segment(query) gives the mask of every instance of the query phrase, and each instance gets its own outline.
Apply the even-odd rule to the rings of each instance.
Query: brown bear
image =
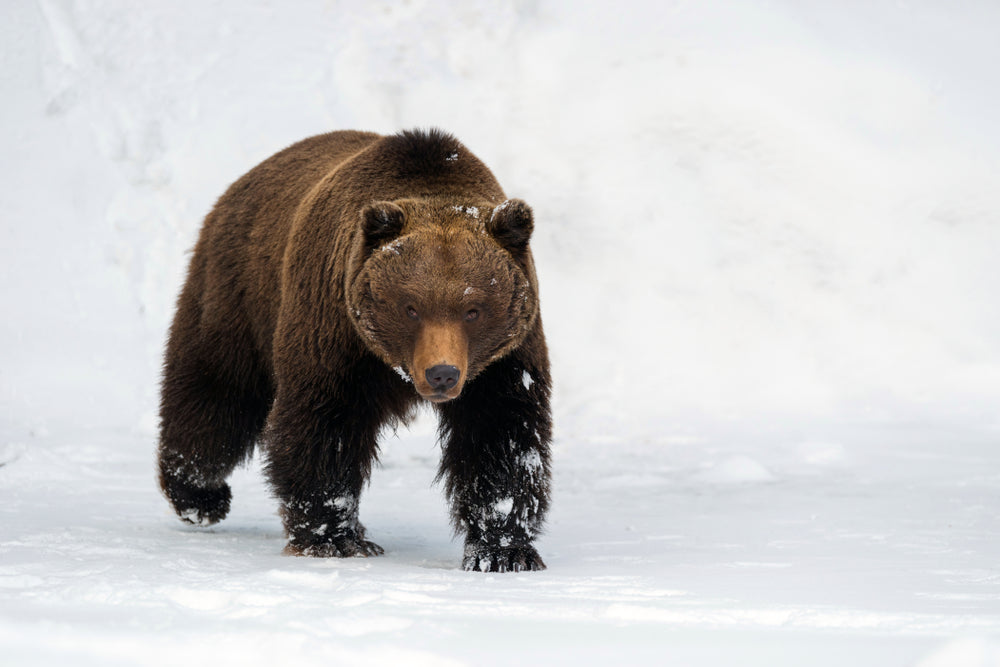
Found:
[[[380,431],[406,423],[420,400],[431,402],[438,413],[442,458],[437,478],[444,480],[456,532],[465,536],[464,569],[487,571],[539,570],[546,567],[533,545],[550,503],[550,371],[539,309],[538,285],[529,243],[534,224],[531,210],[523,201],[507,198],[490,170],[450,134],[435,130],[406,131],[390,136],[347,130],[305,139],[267,159],[233,184],[207,215],[195,248],[167,342],[160,409],[159,480],[163,492],[184,522],[208,526],[226,517],[232,495],[226,479],[260,442],[268,482],[280,503],[289,554],[315,556],[371,556],[384,551],[368,539],[358,516],[358,499],[376,458]]]

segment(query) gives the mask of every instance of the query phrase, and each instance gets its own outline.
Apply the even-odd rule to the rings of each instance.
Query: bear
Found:
[[[230,186],[206,216],[195,246],[167,339],[161,387],[158,473],[161,490],[183,522],[206,526],[224,519],[231,505],[228,475],[259,448],[268,485],[278,503],[287,541],[284,554],[320,557],[375,556],[383,553],[359,520],[358,501],[378,454],[379,434],[407,424],[422,403],[437,412],[441,456],[436,482],[442,480],[456,536],[464,536],[463,569],[503,573],[546,568],[534,545],[550,504],[551,375],[540,313],[538,283],[530,244],[535,218],[527,202],[507,198],[491,171],[451,134],[433,128],[386,135],[339,130],[300,141],[265,160]]]

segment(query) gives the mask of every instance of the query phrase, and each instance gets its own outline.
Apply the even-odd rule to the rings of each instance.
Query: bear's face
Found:
[[[394,203],[380,202],[366,208],[361,215],[361,233],[354,249],[355,270],[348,279],[348,310],[355,327],[370,349],[412,382],[420,395],[435,403],[457,398],[466,382],[489,364],[521,343],[538,313],[538,303],[527,245],[532,225],[530,208],[518,200],[510,200],[492,210],[461,206],[433,206],[409,199]]]

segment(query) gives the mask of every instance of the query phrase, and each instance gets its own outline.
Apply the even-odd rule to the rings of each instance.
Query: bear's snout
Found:
[[[461,374],[460,370],[456,366],[440,364],[430,368],[425,371],[425,377],[433,390],[438,393],[443,393],[457,384]]]
[[[462,390],[468,365],[468,340],[461,322],[431,321],[423,324],[415,345],[412,367],[415,387],[420,395],[433,402],[442,402],[456,398]]]

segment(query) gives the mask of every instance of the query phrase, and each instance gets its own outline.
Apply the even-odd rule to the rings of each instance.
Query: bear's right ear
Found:
[[[367,254],[379,246],[399,236],[402,230],[405,220],[404,211],[394,203],[385,201],[377,201],[363,208],[361,212],[362,231]]]

